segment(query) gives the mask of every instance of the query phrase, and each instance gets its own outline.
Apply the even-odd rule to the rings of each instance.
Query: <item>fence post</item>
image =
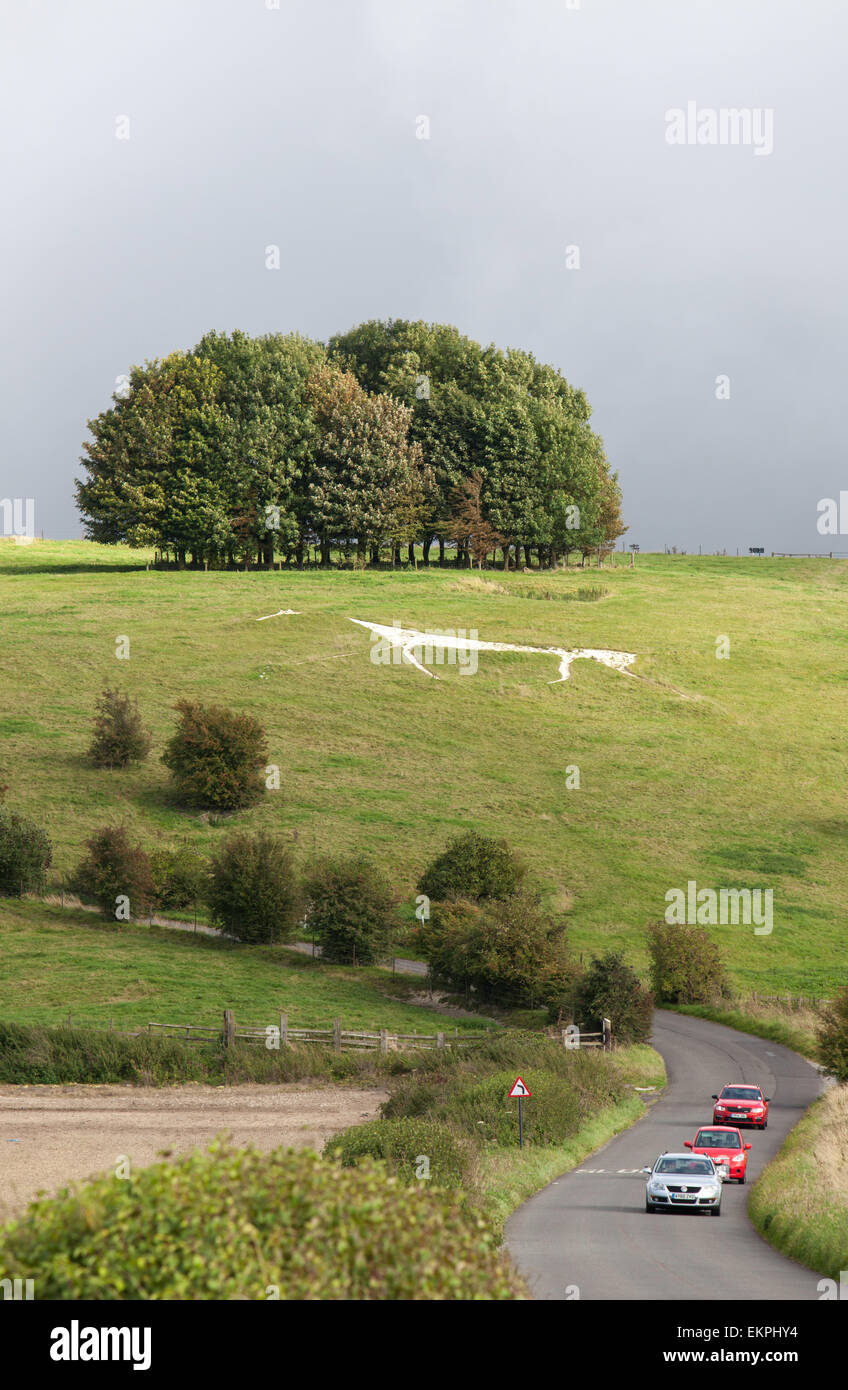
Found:
[[[288,1014],[280,1011],[279,1018],[280,1043],[281,1047],[287,1046],[288,1038],[287,1039],[288,1025]]]
[[[228,1009],[224,1011],[224,1020],[223,1043],[225,1047],[229,1047],[233,1045],[235,1040],[235,1020],[234,1011]]]
[[[444,1048],[445,1044],[445,1036],[444,1032],[437,1032],[436,1037],[436,1044],[437,1048]]]
[[[340,1053],[342,1049],[341,1030],[341,1023],[338,1018],[333,1020],[333,1050]]]
[[[380,1029],[380,1054],[383,1056],[387,1055],[388,1049],[388,1034],[386,1029]]]
[[[602,1019],[603,1039],[603,1050],[607,1051],[611,1050],[612,1045],[611,1022],[609,1018]]]

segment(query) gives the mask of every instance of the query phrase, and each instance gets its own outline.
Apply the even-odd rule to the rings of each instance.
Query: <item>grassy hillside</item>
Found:
[[[346,1029],[382,1027],[401,1032],[480,1028],[479,1020],[469,1023],[387,997],[392,989],[391,974],[375,969],[332,966],[278,947],[242,945],[190,933],[110,922],[84,912],[30,902],[11,903],[6,899],[0,909],[0,1019],[59,1026],[71,1011],[73,1024],[91,1023],[107,1027],[112,1017],[118,1029],[153,1022],[220,1025],[223,1008],[232,1008],[241,1024],[274,1024],[280,1011],[288,1012],[291,1026],[326,1027],[338,1016]]]
[[[206,850],[220,842],[230,826],[175,806],[158,756],[174,722],[173,701],[186,695],[250,710],[264,721],[283,785],[237,823],[291,835],[297,852],[366,849],[390,870],[412,904],[416,876],[451,833],[468,826],[507,837],[523,852],[554,905],[569,910],[573,943],[585,953],[615,944],[644,966],[643,927],[664,913],[666,891],[696,878],[699,886],[774,888],[773,935],[755,937],[750,927],[716,927],[741,987],[823,993],[845,980],[844,921],[848,899],[845,714],[848,697],[848,564],[836,561],[639,556],[636,567],[541,574],[430,572],[179,573],[145,571],[143,554],[77,542],[0,547],[4,655],[0,672],[0,752],[8,803],[44,822],[55,843],[57,872],[72,868],[87,833],[107,820],[124,819],[149,848],[187,838]],[[482,652],[475,676],[439,665],[437,682],[406,666],[372,664],[369,634],[348,618],[418,627],[476,629],[481,639],[547,646],[613,647],[637,653],[638,681],[591,662],[578,662],[559,685],[554,657]],[[129,772],[97,771],[84,760],[95,696],[109,682],[136,694],[156,742],[150,760]],[[598,603],[564,602],[591,583],[609,591]],[[115,659],[116,637],[130,637],[131,660]],[[580,766],[581,789],[566,789],[566,767]],[[730,659],[716,660],[716,638],[730,637]],[[255,620],[289,607],[300,616]]]

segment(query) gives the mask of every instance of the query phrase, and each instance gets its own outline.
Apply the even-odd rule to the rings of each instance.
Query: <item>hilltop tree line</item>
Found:
[[[88,423],[91,437],[83,446],[87,478],[77,482],[77,500],[90,540],[157,547],[183,565],[302,564],[308,547],[315,546],[327,566],[334,550],[375,563],[385,554],[395,563],[421,546],[425,566],[436,543],[443,564],[446,544],[455,542],[457,565],[483,564],[500,550],[503,563],[553,565],[563,556],[612,548],[623,531],[618,481],[591,426],[587,398],[558,372],[522,350],[482,347],[450,326],[390,320],[368,322],[323,344],[298,335],[209,332],[193,349],[134,367],[111,407]]]

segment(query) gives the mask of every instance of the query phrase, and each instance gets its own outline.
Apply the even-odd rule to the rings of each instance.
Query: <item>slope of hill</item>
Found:
[[[665,913],[665,892],[688,885],[774,889],[774,927],[768,936],[743,925],[714,927],[741,986],[824,994],[845,980],[843,918],[848,897],[848,826],[845,740],[848,565],[839,561],[639,556],[636,566],[539,574],[441,571],[201,573],[145,571],[145,554],[71,541],[0,548],[3,624],[0,737],[8,804],[43,822],[55,843],[56,876],[73,868],[87,833],[105,821],[124,820],[149,849],[187,839],[210,850],[233,823],[183,810],[174,803],[159,755],[174,723],[173,703],[184,695],[249,710],[262,719],[282,784],[237,823],[292,836],[297,853],[366,850],[388,869],[412,905],[418,873],[449,835],[466,826],[505,836],[524,854],[553,907],[568,910],[572,942],[584,953],[618,944],[643,968],[645,926]],[[555,648],[606,648],[635,653],[634,678],[591,661],[575,662],[569,680],[554,685],[556,662],[543,654],[480,651],[475,674],[443,659],[433,680],[406,664],[373,662],[371,634],[348,619],[429,631],[460,630],[486,641]],[[155,742],[148,762],[127,772],[96,771],[84,759],[95,696],[109,683],[136,695]],[[607,591],[597,602],[577,601],[589,586]],[[129,637],[129,660],[115,657],[119,637]]]

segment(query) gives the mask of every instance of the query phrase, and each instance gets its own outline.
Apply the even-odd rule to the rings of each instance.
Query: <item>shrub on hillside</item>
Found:
[[[470,1214],[459,1193],[430,1191],[423,1182],[406,1188],[380,1165],[342,1169],[312,1153],[280,1150],[265,1154],[215,1143],[209,1149],[136,1171],[129,1179],[118,1181],[110,1176],[34,1204],[18,1222],[0,1234],[0,1267],[33,1278],[38,1300],[263,1300],[272,1297],[288,1300],[511,1300],[524,1297],[524,1287],[483,1220]]]
[[[256,718],[217,706],[205,706],[196,701],[180,700],[175,707],[180,715],[178,727],[168,744],[161,761],[171,770],[178,796],[187,804],[220,810],[236,810],[255,804],[264,793],[264,783],[259,773],[267,764],[267,748],[265,730]]]
[[[183,910],[205,900],[208,894],[209,878],[209,862],[197,849],[185,843],[176,850],[158,850],[151,853],[151,867],[156,889],[157,901],[162,909]]]
[[[305,876],[304,885],[307,907],[307,930],[314,932],[325,959],[346,963],[369,964],[382,958],[389,951],[392,931],[396,924],[394,894],[383,876],[366,858],[325,860],[314,863]]]
[[[152,739],[143,727],[137,701],[118,691],[106,688],[97,699],[93,739],[89,749],[89,756],[97,767],[126,767],[130,762],[144,760],[150,749]]]
[[[434,1110],[435,1117],[467,1134],[475,1132],[487,1146],[517,1146],[519,1142],[517,1101],[509,1098],[509,1091],[515,1080],[515,1068],[494,1074],[478,1082],[463,1085],[450,1092]],[[524,1134],[526,1142],[541,1146],[563,1143],[577,1132],[584,1114],[579,1093],[567,1078],[546,1070],[522,1068],[521,1075],[532,1095],[523,1105]]]
[[[451,839],[442,853],[428,865],[418,882],[418,891],[437,901],[459,896],[474,901],[485,899],[504,899],[518,892],[527,870],[505,840],[498,840],[472,831]]]
[[[841,1083],[848,1082],[848,988],[842,988],[836,992],[832,1001],[821,1009],[821,1021],[817,1029],[817,1039],[819,1060],[828,1074]]]
[[[301,899],[290,848],[266,833],[255,834],[237,833],[229,838],[212,857],[207,898],[214,923],[228,934],[244,942],[273,943],[287,941],[292,937],[300,915]]]
[[[30,819],[12,811],[0,803],[0,896],[20,896],[24,893],[39,890],[43,887],[45,872],[52,862],[52,846],[47,834]]]
[[[544,915],[532,894],[520,893],[503,899],[478,903],[460,899],[432,903],[430,921],[415,930],[415,940],[429,964],[435,982],[455,990],[473,990],[479,1001],[508,1005],[543,1005],[567,992],[575,969],[567,954],[563,924]]]
[[[149,856],[140,846],[131,842],[126,826],[103,826],[86,841],[87,854],[79,865],[74,876],[74,887],[84,896],[94,899],[107,914],[114,916],[122,906],[130,917],[139,917],[157,906],[156,889]],[[125,904],[118,901],[124,898],[129,901]]]
[[[651,1033],[653,1013],[653,998],[635,973],[625,963],[620,953],[611,950],[600,958],[595,958],[578,982],[574,998],[574,1011],[577,1022],[587,1031],[600,1031],[604,1017],[610,1018],[615,1043],[623,1045],[648,1041]]]
[[[707,1004],[732,995],[720,950],[703,927],[657,922],[649,929],[648,948],[650,959],[650,985],[657,1003]]]
[[[445,1188],[467,1188],[475,1161],[475,1141],[430,1118],[404,1118],[392,1120],[381,1119],[353,1127],[327,1141],[324,1152],[326,1156],[337,1157],[344,1167],[358,1166],[364,1158],[384,1160],[389,1171],[405,1183],[426,1182]]]

